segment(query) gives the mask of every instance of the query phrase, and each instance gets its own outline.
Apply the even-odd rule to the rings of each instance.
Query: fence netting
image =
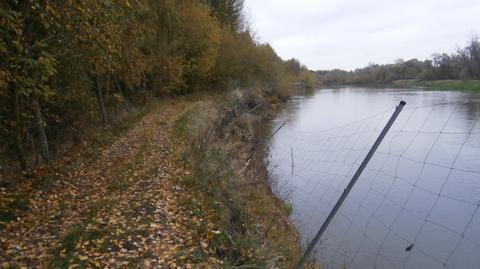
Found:
[[[478,104],[454,102],[408,108],[407,104],[359,179],[357,183],[316,247],[313,255],[323,268],[480,268],[480,109]],[[299,231],[302,242],[307,245],[313,238],[395,109],[394,106],[381,113],[336,128],[314,132],[300,132],[294,128],[284,128],[272,139],[268,161],[275,192],[293,206],[291,218]]]

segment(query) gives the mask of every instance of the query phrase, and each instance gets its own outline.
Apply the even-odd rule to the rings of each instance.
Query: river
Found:
[[[480,137],[480,93],[413,89],[367,88],[338,88],[334,89],[320,89],[309,95],[293,97],[287,104],[285,108],[272,123],[272,131],[287,122],[271,139],[268,166],[275,193],[292,205],[291,219],[296,226],[303,244],[310,242],[330,211],[372,144],[400,101],[405,100],[407,104],[317,246],[314,255],[324,269],[333,268],[480,268]]]

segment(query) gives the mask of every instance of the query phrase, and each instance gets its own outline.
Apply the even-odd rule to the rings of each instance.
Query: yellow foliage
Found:
[[[268,88],[275,94],[282,94],[293,78],[271,46],[258,43],[249,30],[243,27],[242,0],[195,1],[191,0],[91,0],[69,1],[32,1],[25,4],[21,1],[4,1],[0,3],[0,97],[0,112],[5,120],[0,123],[0,131],[19,127],[12,132],[0,132],[0,139],[7,141],[8,148],[21,150],[22,144],[34,144],[35,141],[22,141],[29,137],[37,137],[28,133],[34,129],[34,114],[30,105],[35,98],[43,112],[47,135],[62,137],[64,130],[78,128],[81,122],[91,121],[93,116],[101,114],[105,126],[108,107],[117,105],[115,96],[124,96],[124,107],[146,102],[154,96],[185,93],[212,88],[223,90],[234,87],[255,88]]]
[[[212,17],[209,9],[203,5],[193,5],[185,4],[181,6],[180,15],[181,20],[180,25],[180,47],[187,62],[186,61],[187,74],[195,79],[205,79],[209,74],[215,65],[218,54],[221,36],[220,31],[220,27],[216,19]]]

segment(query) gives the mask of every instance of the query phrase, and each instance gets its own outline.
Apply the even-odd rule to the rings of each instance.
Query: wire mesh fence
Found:
[[[360,177],[357,183],[316,247],[314,256],[324,268],[478,268],[480,261],[480,112],[478,104],[455,102],[405,108]],[[387,121],[395,108],[393,107],[385,111],[355,122],[319,132],[291,132],[289,128],[283,129],[272,142],[269,159],[269,170],[278,181],[277,194],[291,203],[294,209],[291,217],[300,232],[301,241],[308,245],[315,235]]]

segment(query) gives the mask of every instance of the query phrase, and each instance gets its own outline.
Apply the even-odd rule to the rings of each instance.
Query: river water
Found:
[[[405,100],[407,104],[317,246],[314,255],[324,268],[480,268],[480,119],[480,94],[471,92],[376,88],[341,88],[337,89],[320,89],[309,95],[293,97],[272,124],[272,132],[287,122],[272,138],[268,160],[269,173],[274,180],[274,191],[293,206],[291,218],[299,232],[302,243],[306,244],[311,241],[374,141],[400,101]]]

